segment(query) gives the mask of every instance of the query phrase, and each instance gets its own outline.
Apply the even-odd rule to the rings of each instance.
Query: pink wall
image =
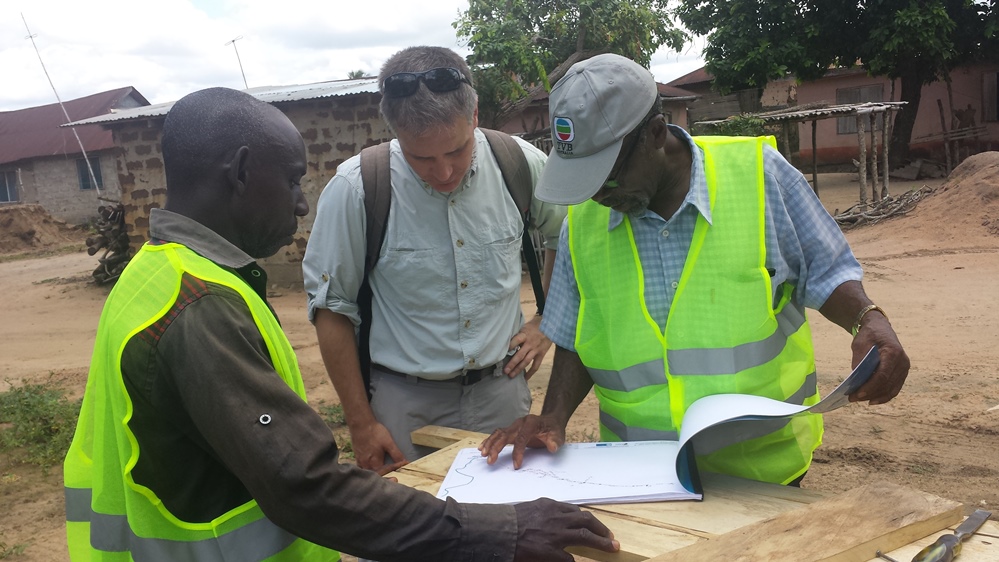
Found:
[[[941,99],[945,112],[949,106],[947,90],[944,81],[924,86],[916,121],[913,128],[911,147],[915,155],[943,161],[942,140],[919,140],[919,137],[942,133],[937,99]],[[890,81],[882,77],[870,77],[862,70],[825,77],[819,80],[796,85],[797,103],[801,107],[811,103],[836,104],[836,89],[882,84],[883,101],[898,101],[900,82],[896,79],[894,100]],[[975,125],[983,125],[983,82],[985,74],[999,70],[999,64],[975,64],[960,68],[951,73],[954,109],[964,109],[970,104],[975,110]],[[817,121],[818,160],[820,164],[847,163],[858,156],[858,141],[856,133],[837,134],[837,119],[832,118]],[[976,151],[999,149],[999,121],[986,122],[988,132],[975,143],[961,142]],[[800,144],[799,158],[810,162],[812,157],[811,122],[799,123]],[[948,115],[947,126],[951,128],[951,119]]]

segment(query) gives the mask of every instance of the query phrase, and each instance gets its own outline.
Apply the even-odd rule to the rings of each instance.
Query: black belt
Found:
[[[456,383],[460,382],[461,386],[469,386],[481,381],[484,377],[492,375],[496,369],[500,367],[502,363],[499,363],[483,368],[465,371],[464,374],[448,379],[437,380],[431,379],[420,379],[429,382],[447,383],[452,382]],[[387,374],[404,378],[414,377],[419,378],[414,376],[399,372],[378,364],[372,364],[371,368]]]

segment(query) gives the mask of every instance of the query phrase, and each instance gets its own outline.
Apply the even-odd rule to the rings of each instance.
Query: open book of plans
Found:
[[[850,375],[828,396],[813,406],[803,406],[751,395],[725,394],[708,396],[695,401],[685,412],[678,441],[647,441],[580,443],[567,443],[552,455],[545,449],[527,449],[521,469],[513,470],[512,446],[505,447],[495,464],[489,465],[476,448],[460,449],[436,496],[442,498],[451,497],[461,502],[511,504],[546,497],[573,504],[625,503],[676,500],[701,500],[702,492],[693,457],[692,444],[716,431],[745,433],[749,437],[760,433],[760,429],[795,415],[813,415],[830,411],[848,403],[848,396],[861,387],[875,371],[879,361],[877,349],[873,347]]]

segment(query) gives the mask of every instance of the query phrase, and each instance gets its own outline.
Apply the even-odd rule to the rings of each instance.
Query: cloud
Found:
[[[133,86],[152,103],[170,102],[198,89],[214,86],[244,88],[240,65],[250,87],[301,84],[346,78],[349,71],[360,70],[376,75],[384,60],[403,47],[420,44],[441,45],[467,55],[467,49],[459,42],[451,25],[467,6],[467,0],[438,0],[418,3],[411,0],[281,0],[164,0],[123,3],[119,0],[0,0],[0,68],[4,69],[5,82],[17,86],[0,89],[0,111],[53,103],[55,98],[25,30],[20,13],[27,19],[43,61],[62,100],[68,100],[123,86]],[[690,61],[653,56],[653,73],[662,81],[658,67],[669,68]],[[225,43],[240,36],[234,47]]]

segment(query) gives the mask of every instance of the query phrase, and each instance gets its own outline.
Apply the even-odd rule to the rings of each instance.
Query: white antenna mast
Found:
[[[36,35],[32,34],[24,17],[22,11],[21,16],[28,34],[26,38],[31,40],[33,46],[40,63],[55,96],[66,119],[66,123],[70,123],[71,120],[59,96],[43,61],[34,39]],[[102,193],[96,178],[88,157],[81,140],[78,135],[75,127],[70,127],[83,155],[92,184],[96,190],[98,195]]]

